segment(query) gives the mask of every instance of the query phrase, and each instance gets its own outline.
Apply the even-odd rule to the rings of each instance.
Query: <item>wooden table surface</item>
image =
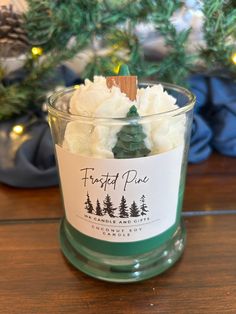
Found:
[[[229,313],[236,313],[236,159],[214,154],[211,158],[202,164],[189,166],[187,180],[183,213],[187,229],[187,244],[184,255],[175,266],[160,276],[139,283],[127,284],[113,284],[96,280],[74,269],[65,259],[60,252],[58,237],[59,220],[63,213],[59,191],[57,187],[45,189],[16,189],[0,184],[0,314],[48,313],[125,314],[172,313],[176,314]]]

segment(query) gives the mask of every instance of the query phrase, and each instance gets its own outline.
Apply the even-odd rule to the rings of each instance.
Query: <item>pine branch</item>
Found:
[[[188,74],[190,70],[193,63],[195,57],[193,55],[189,55],[186,51],[186,45],[191,29],[184,30],[179,32],[177,32],[174,26],[171,22],[171,18],[174,13],[180,6],[180,2],[175,0],[159,1],[156,5],[156,9],[151,16],[151,19],[154,24],[156,29],[163,37],[165,41],[165,45],[169,47],[169,52],[167,56],[157,66],[153,68],[153,73],[157,72],[155,73],[158,75],[158,79],[165,81],[174,83],[182,85]]]
[[[50,1],[46,0],[37,1],[33,0],[27,0],[29,9],[24,16],[24,27],[26,31],[29,40],[32,45],[40,46],[47,50],[47,45],[51,38],[54,31],[54,25],[53,18],[51,14],[50,5],[49,6]]]
[[[215,72],[220,71],[224,68],[228,69],[235,78],[236,76],[236,70],[235,66],[232,62],[231,58],[233,53],[236,49],[235,41],[232,40],[233,33],[235,32],[236,16],[236,8],[232,8],[234,3],[231,1],[226,2],[222,0],[209,0],[204,2],[203,8],[204,18],[204,24],[203,28],[204,34],[204,38],[206,42],[206,47],[200,49],[200,57],[204,59],[206,68],[208,72]],[[231,5],[231,9],[229,11],[229,5]]]
[[[0,97],[1,101],[0,110],[0,120],[3,120],[11,118],[12,116],[20,114],[26,110],[29,106],[28,100],[30,97],[30,93],[31,93],[30,89],[22,89],[19,85],[15,85],[15,84],[8,87],[7,88],[0,84]]]
[[[41,105],[48,88],[53,89],[52,83],[45,84],[48,78],[56,67],[65,61],[73,57],[86,47],[92,47],[94,39],[100,41],[107,49],[108,53],[104,56],[99,55],[95,48],[93,57],[81,76],[92,78],[95,74],[110,75],[119,62],[129,63],[131,73],[138,75],[141,79],[153,76],[159,80],[176,83],[183,85],[186,77],[193,70],[197,55],[189,55],[186,51],[186,45],[191,29],[177,32],[171,22],[171,18],[176,10],[181,6],[182,1],[176,0],[161,0],[157,1],[151,0],[89,0],[27,0],[29,9],[25,16],[24,26],[32,46],[38,46],[44,48],[42,57],[35,58],[29,53],[24,66],[25,76],[21,82],[8,86],[3,85],[4,71],[0,66],[0,120],[9,118],[17,114],[26,112],[29,108],[33,110]],[[236,66],[231,62],[232,54],[236,50],[235,43],[236,32],[235,28],[236,20],[236,9],[233,0],[206,0],[203,6],[203,11],[205,18],[203,31],[207,47],[201,47],[197,57],[203,60],[209,71],[216,73],[224,68],[229,72],[231,77],[236,77]],[[144,52],[135,31],[136,24],[143,21],[154,23],[156,29],[164,39],[169,52],[167,56],[161,61],[152,62],[145,60]]]

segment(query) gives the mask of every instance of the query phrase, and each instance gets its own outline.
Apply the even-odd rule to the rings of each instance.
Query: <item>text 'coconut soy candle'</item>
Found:
[[[61,223],[60,238],[62,252],[73,265],[82,271],[96,278],[116,282],[131,282],[146,279],[161,273],[173,265],[182,254],[185,244],[185,230],[181,220],[181,213],[184,189],[187,157],[195,97],[186,89],[171,84],[149,83],[137,85],[137,77],[124,74],[119,76],[109,77],[95,76],[93,81],[87,80],[82,85],[56,93],[49,100],[49,121],[54,141],[60,177],[61,187],[65,210],[65,217]]]

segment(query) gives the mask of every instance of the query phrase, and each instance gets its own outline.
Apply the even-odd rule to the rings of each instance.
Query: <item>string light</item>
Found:
[[[232,57],[232,61],[236,66],[236,51],[235,53],[233,53]]]
[[[20,135],[24,132],[24,126],[22,125],[15,125],[12,129],[12,130],[15,134]]]
[[[123,63],[119,63],[113,68],[113,72],[116,74],[120,73],[119,72],[120,67],[122,64]]]
[[[42,55],[43,53],[43,49],[40,47],[32,47],[31,51],[33,56],[34,57],[38,57]]]

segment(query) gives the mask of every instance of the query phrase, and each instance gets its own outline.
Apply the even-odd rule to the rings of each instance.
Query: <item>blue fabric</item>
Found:
[[[212,98],[212,107],[208,119],[213,131],[214,136],[212,142],[212,146],[218,151],[223,154],[230,156],[236,156],[236,83],[231,81],[225,80],[221,80],[216,78],[212,78],[210,82],[210,87]]]
[[[212,138],[212,132],[207,122],[201,114],[201,112],[207,104],[208,98],[208,83],[207,78],[200,75],[195,75],[190,78],[189,82],[190,88],[196,96],[196,102],[194,110],[192,131],[190,144],[189,155],[189,162],[195,163],[200,162],[206,159],[211,155],[212,149],[210,145]]]
[[[16,187],[29,188],[33,188],[46,187],[58,185],[59,181],[54,154],[54,149],[48,124],[42,112],[35,112],[27,115],[3,122],[0,123],[0,182]],[[76,76],[75,73],[64,66],[60,66],[55,72],[55,74],[52,78],[54,84],[64,84],[65,86],[69,86],[82,83],[81,79]],[[3,84],[8,85],[21,80],[24,75],[24,71],[20,70],[4,79]],[[27,126],[22,136],[18,136],[12,132],[13,125],[22,124]],[[32,115],[37,117],[36,121],[32,121]],[[50,79],[46,84],[52,85]]]
[[[214,149],[225,155],[232,156],[236,156],[236,83],[228,79],[210,77],[206,77],[199,75],[191,77],[189,81],[192,92],[195,94],[197,99],[194,113],[192,134],[190,144],[189,161],[195,163],[200,162],[208,158],[213,150]]]
[[[48,124],[43,118],[38,117],[37,121],[31,123],[31,117],[29,115],[15,119],[0,124],[0,182],[17,187],[27,188],[46,187],[56,185],[59,183],[54,154],[54,149]],[[12,131],[12,127],[17,124],[22,124],[27,125],[26,129],[23,135],[19,136]]]
[[[196,163],[200,162],[206,159],[211,155],[212,149],[210,145],[210,141],[211,141],[213,135],[212,131],[206,121],[197,113],[195,113],[193,118],[193,122],[191,139],[189,153],[189,162]]]

